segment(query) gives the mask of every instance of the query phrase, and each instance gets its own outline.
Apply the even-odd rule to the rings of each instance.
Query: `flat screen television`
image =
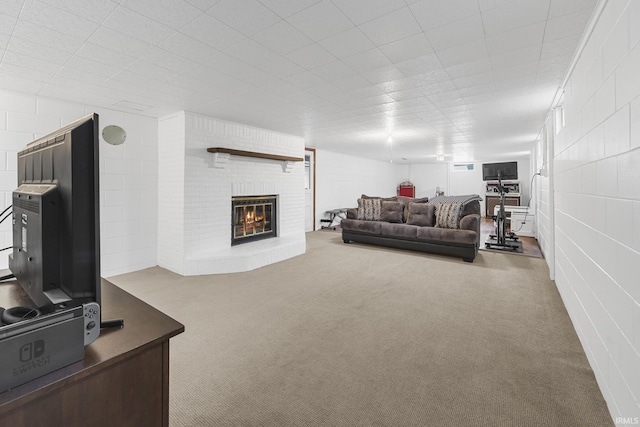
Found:
[[[17,168],[18,186],[12,194],[13,214],[13,250],[9,257],[9,268],[34,303],[45,312],[91,302],[100,303],[99,151],[98,114],[90,114],[30,143],[18,153]]]
[[[514,180],[518,179],[518,171],[517,162],[513,161],[512,162],[486,163],[482,165],[483,181],[488,181],[501,179],[502,180]]]

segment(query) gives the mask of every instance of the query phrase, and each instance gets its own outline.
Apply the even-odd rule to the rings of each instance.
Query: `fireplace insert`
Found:
[[[263,195],[261,196],[252,196],[232,197],[232,223],[231,246],[267,238],[277,237],[277,195]]]

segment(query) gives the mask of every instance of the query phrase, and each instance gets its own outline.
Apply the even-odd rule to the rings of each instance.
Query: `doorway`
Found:
[[[315,217],[315,158],[316,150],[312,148],[305,148],[304,175],[305,173],[305,232],[314,231],[316,222]]]

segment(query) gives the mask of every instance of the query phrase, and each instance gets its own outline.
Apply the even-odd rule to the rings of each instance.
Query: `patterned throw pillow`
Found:
[[[380,220],[381,210],[381,199],[364,199],[360,198],[362,199],[358,199],[358,210],[357,219],[362,220],[369,220],[376,221]]]
[[[442,203],[437,206],[436,213],[436,227],[442,228],[457,229],[459,228],[460,212],[462,207],[462,203]]]

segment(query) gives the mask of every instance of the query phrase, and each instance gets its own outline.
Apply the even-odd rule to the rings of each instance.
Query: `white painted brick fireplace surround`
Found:
[[[182,111],[159,119],[159,152],[158,261],[160,266],[182,275],[214,274],[247,271],[303,254],[306,249],[304,225],[304,162],[295,162],[293,166],[282,161],[236,156],[220,157],[206,151],[210,146],[304,158],[304,139],[244,125],[211,118]],[[278,237],[231,247],[231,197],[236,196],[248,196],[274,194],[279,195],[278,210]]]

